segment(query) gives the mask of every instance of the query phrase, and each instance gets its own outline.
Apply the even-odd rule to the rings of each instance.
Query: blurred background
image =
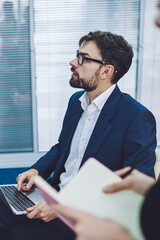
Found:
[[[155,27],[154,20],[157,10],[157,0],[81,0],[77,1],[73,0],[15,0],[5,1],[1,0],[0,3],[0,161],[1,177],[6,174],[6,168],[10,168],[11,171],[20,171],[28,167],[47,151],[57,142],[69,98],[75,90],[70,87],[68,83],[71,75],[69,63],[75,56],[79,39],[90,31],[98,30],[109,31],[122,35],[133,46],[134,52],[134,57],[132,65],[129,71],[118,84],[121,90],[130,94],[152,111],[156,118],[157,124],[157,129],[158,145],[160,141],[160,40],[160,31]]]

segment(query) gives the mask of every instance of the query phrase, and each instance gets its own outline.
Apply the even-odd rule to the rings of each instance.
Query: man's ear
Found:
[[[114,66],[112,65],[105,65],[107,66],[103,66],[101,69],[101,78],[102,80],[108,78],[112,79],[114,72]]]

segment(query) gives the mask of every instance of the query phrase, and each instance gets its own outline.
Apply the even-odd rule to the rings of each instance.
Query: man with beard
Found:
[[[155,176],[153,169],[155,162],[156,132],[155,120],[151,112],[127,94],[122,93],[116,84],[121,77],[128,71],[132,62],[133,54],[132,48],[123,37],[109,32],[95,31],[88,34],[82,37],[79,42],[79,49],[76,53],[76,57],[70,62],[72,74],[70,85],[76,88],[83,88],[85,91],[76,92],[70,99],[64,120],[62,130],[57,144],[53,146],[49,152],[38,161],[27,171],[17,176],[18,189],[29,190],[33,184],[33,177],[38,174],[47,179],[54,170],[54,174],[50,181],[51,185],[55,188],[59,190],[65,186],[79,170],[79,169],[89,157],[94,157],[111,169],[114,170],[130,165],[151,176]],[[51,237],[55,239],[73,239],[74,235],[49,209],[44,200],[28,209],[29,214],[25,217],[18,218],[14,216],[0,203],[0,222],[3,227],[5,233],[9,240],[30,239],[50,239]],[[25,180],[28,182],[26,186],[24,184]]]
[[[160,238],[159,228],[160,224],[159,215],[160,217],[160,181],[155,182],[153,178],[146,175],[134,169],[126,178],[122,181],[118,183],[113,184],[104,188],[103,191],[106,193],[114,193],[123,190],[129,189],[138,193],[145,196],[145,200],[142,206],[140,217],[141,226],[144,236],[146,240],[159,240]],[[53,209],[60,214],[70,218],[75,222],[74,230],[76,234],[76,239],[79,240],[115,240],[134,240],[126,228],[109,219],[101,219],[86,213],[72,209],[68,207],[57,205]],[[117,176],[122,176],[128,172],[132,168],[128,167],[124,167],[126,168],[116,171]],[[158,5],[159,12],[155,20],[156,25],[160,28],[160,2],[159,0]]]

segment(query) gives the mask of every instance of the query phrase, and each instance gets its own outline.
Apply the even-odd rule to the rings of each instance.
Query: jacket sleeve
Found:
[[[59,160],[62,154],[63,150],[61,146],[61,136],[63,135],[64,127],[66,124],[67,115],[71,114],[69,113],[73,103],[74,102],[75,94],[70,98],[68,105],[68,106],[63,122],[63,124],[60,136],[59,135],[58,143],[53,146],[52,147],[46,154],[42,157],[33,165],[29,168],[34,168],[38,170],[39,174],[44,178],[47,179],[50,175],[54,171]]]
[[[59,147],[60,143],[59,143],[55,145],[43,156],[33,165],[29,168],[32,168],[37,169],[39,173],[43,178],[47,179],[54,170],[59,159],[59,153],[60,155]]]
[[[141,211],[141,224],[142,230],[144,234],[146,240],[156,240],[160,239],[160,198],[160,182],[158,181],[150,190],[147,195],[143,204]]]
[[[157,145],[156,138],[156,126],[155,119],[153,115],[150,111],[146,110],[142,111],[140,111],[131,121],[128,127],[127,131],[125,135],[124,148],[124,166],[130,166],[135,167],[140,171],[147,174],[148,175],[154,177],[154,167],[156,159],[155,153],[156,143]]]

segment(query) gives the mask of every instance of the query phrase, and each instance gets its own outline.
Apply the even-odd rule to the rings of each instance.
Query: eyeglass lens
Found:
[[[79,51],[77,49],[76,56],[78,59],[78,64],[81,65],[83,64],[83,55],[79,53]]]

